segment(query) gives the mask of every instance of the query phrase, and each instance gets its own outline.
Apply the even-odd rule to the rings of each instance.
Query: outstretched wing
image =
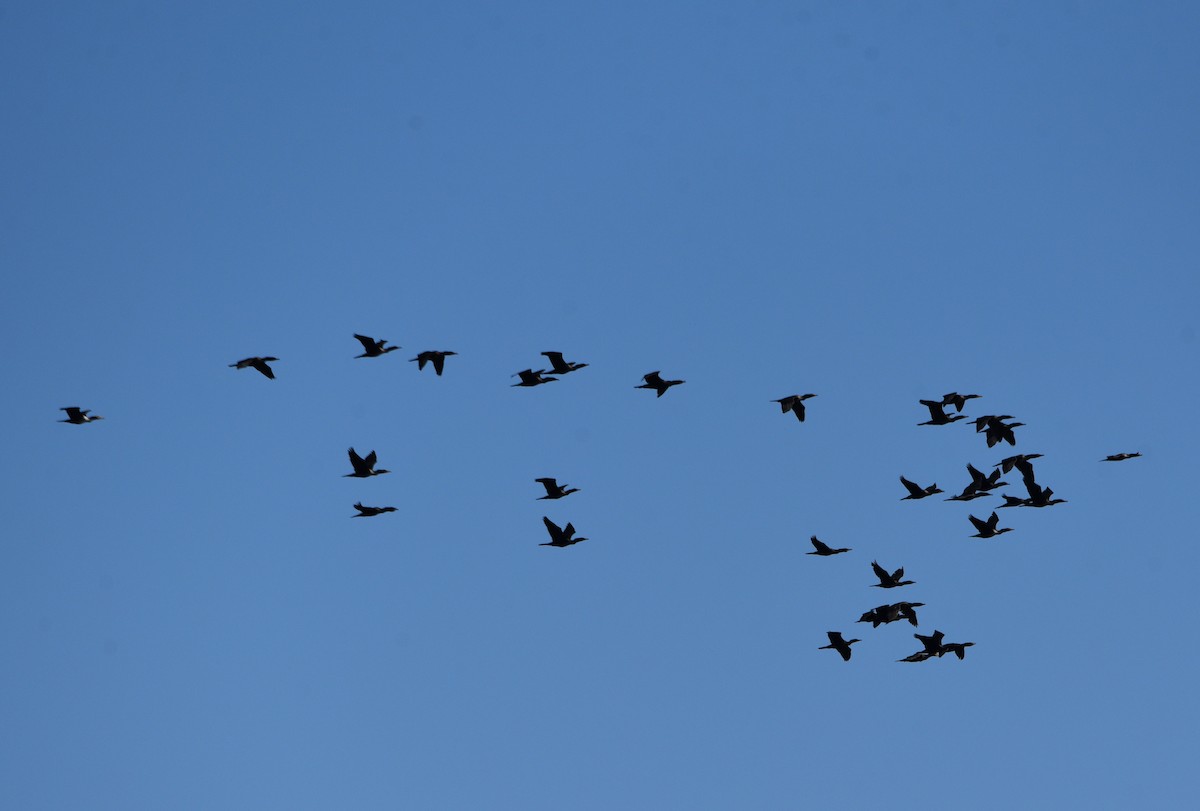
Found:
[[[912,496],[919,498],[925,495],[924,490],[914,483],[902,476],[899,477],[902,484]]]
[[[364,351],[369,352],[373,351],[377,346],[381,342],[377,342],[370,337],[358,334],[354,334],[353,337],[359,341],[363,345]]]

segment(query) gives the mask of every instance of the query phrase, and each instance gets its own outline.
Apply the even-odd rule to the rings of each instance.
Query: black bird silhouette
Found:
[[[539,544],[545,546],[566,547],[589,539],[585,537],[574,537],[576,531],[572,523],[568,523],[565,528],[560,528],[547,517],[542,518],[551,538],[551,542]]]
[[[421,371],[425,368],[426,363],[432,363],[437,376],[441,376],[442,374],[446,357],[452,356],[458,354],[453,351],[428,350],[419,353],[417,357],[410,359],[410,362],[418,362],[418,370]]]
[[[936,655],[925,651],[919,651],[896,661],[899,662],[922,662],[934,657]]]
[[[84,424],[90,422],[105,419],[101,416],[97,415],[90,415],[90,410],[73,406],[58,409],[67,413],[67,418],[59,421],[60,422],[75,424]]]
[[[920,425],[945,425],[959,420],[966,419],[965,415],[957,414],[953,416],[946,415],[944,411],[942,402],[922,399],[920,403],[928,408],[930,412],[930,420],[917,424]]]
[[[402,348],[398,346],[391,346],[384,348],[388,341],[384,339],[377,340],[360,334],[354,334],[353,337],[362,343],[365,352],[354,357],[361,358],[378,357],[389,352]]]
[[[793,412],[801,423],[805,421],[805,407],[803,401],[818,395],[810,393],[801,395],[792,395],[772,401],[781,404],[781,413]]]
[[[976,644],[972,642],[966,642],[964,643],[943,643],[938,653],[939,658],[947,653],[954,653],[962,661],[965,657],[965,648]]]
[[[531,369],[526,369],[512,376],[516,377],[520,377],[522,381],[512,386],[530,387],[556,381],[559,378],[551,377],[543,377],[544,370],[535,371]]]
[[[968,501],[983,497],[988,497],[990,494],[986,492],[975,490],[973,485],[967,485],[965,489],[960,494],[943,499],[950,501]]]
[[[1021,472],[1024,477],[1033,477],[1031,460],[1044,456],[1039,453],[1037,454],[1019,454],[1005,458],[993,467],[1001,468],[1002,473],[1007,474],[1015,467]]]
[[[972,394],[961,395],[956,392],[951,392],[944,395],[940,405],[947,406],[954,405],[956,412],[961,412],[964,405],[967,400],[980,398],[980,395]]]
[[[660,376],[660,371],[654,371],[643,376],[644,384],[634,387],[644,389],[654,389],[657,393],[657,397],[661,397],[670,387],[687,382],[683,380],[663,380]]]
[[[580,491],[578,488],[569,488],[565,485],[559,485],[555,478],[547,478],[535,478],[535,482],[540,483],[544,486],[547,495],[541,497],[537,500],[553,500],[562,498],[572,493]]]
[[[991,538],[1012,530],[1012,528],[997,529],[999,519],[998,515],[994,510],[990,517],[985,521],[978,518],[972,515],[967,516],[977,531],[977,534],[970,536],[984,539]]]
[[[1001,471],[995,470],[989,474],[984,474],[968,462],[967,469],[972,478],[972,485],[976,491],[987,492],[1003,486],[1007,486],[1007,482],[1000,481]]]
[[[918,485],[902,476],[900,476],[900,481],[908,491],[909,495],[900,500],[920,499],[943,491],[937,487],[936,482],[925,488],[922,488]]]
[[[1106,462],[1116,462],[1139,457],[1143,455],[1139,452],[1135,452],[1129,453],[1124,452],[1110,455],[1099,461]]]
[[[585,367],[589,365],[588,363],[565,362],[561,352],[542,352],[541,354],[549,359],[552,367],[550,373],[562,375]]]
[[[1066,503],[1065,499],[1052,499],[1053,491],[1049,488],[1043,488],[1035,482],[1027,480],[1026,484],[1030,497],[1024,500],[1023,506],[1036,507],[1046,507],[1061,503]]]
[[[988,427],[985,435],[988,447],[992,447],[1001,442],[1006,442],[1012,446],[1016,446],[1014,429],[1024,425],[1024,423],[1016,422],[1006,424],[1000,423]]]
[[[344,474],[344,477],[348,477],[365,478],[388,473],[391,471],[384,469],[376,470],[374,469],[377,459],[376,453],[373,449],[365,458],[358,455],[352,446],[348,451],[350,461],[354,470],[351,474]]]
[[[371,517],[376,516],[382,513],[393,512],[398,508],[389,506],[383,507],[375,507],[365,506],[360,503],[356,503],[352,506],[357,510],[359,514],[351,517]]]
[[[1026,505],[1026,499],[1008,495],[1003,496],[1005,503],[998,508],[1022,507]]]
[[[913,634],[914,638],[918,639],[923,644],[924,648],[922,652],[931,655],[939,655],[942,648],[942,641],[944,638],[944,633],[939,630],[935,630],[933,634],[928,636],[919,634]]]
[[[268,363],[280,360],[274,357],[251,357],[240,360],[235,363],[228,365],[239,370],[249,367],[257,370],[270,379],[275,379],[275,375]]]
[[[1004,419],[1013,419],[1012,415],[985,415],[974,419],[975,428],[977,433],[985,431],[990,425],[997,424],[1001,424]]]
[[[872,569],[881,582],[877,584],[870,584],[874,587],[887,588],[900,587],[906,585],[915,584],[915,581],[907,580],[900,580],[904,575],[904,567],[899,568],[890,574],[877,563],[878,562],[872,561]]]
[[[886,624],[906,618],[914,626],[918,626],[915,608],[926,605],[922,603],[899,602],[901,603],[879,606],[863,614],[857,622],[871,622],[874,628],[882,624]]]
[[[816,551],[804,553],[810,555],[829,556],[852,551],[850,548],[841,548],[835,549],[830,547],[813,535],[810,540]]]
[[[818,650],[829,649],[835,650],[840,654],[844,661],[849,661],[851,657],[851,645],[861,641],[858,639],[844,640],[841,633],[837,631],[828,631],[827,633],[830,643],[829,645],[819,647]]]

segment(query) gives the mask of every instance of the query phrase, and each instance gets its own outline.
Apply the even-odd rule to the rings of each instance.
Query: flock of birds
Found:
[[[969,501],[990,496],[994,490],[1009,484],[999,478],[1015,469],[1021,474],[1027,497],[1003,494],[1004,503],[997,508],[1048,507],[1067,502],[1036,481],[1032,462],[1043,454],[1018,454],[1003,458],[988,475],[968,463],[967,470],[971,478],[960,493],[947,497],[946,501]],[[942,426],[972,418],[961,413],[966,402],[981,395],[949,392],[939,400],[920,400],[931,416],[919,426]],[[563,375],[585,368],[589,364],[566,361],[561,352],[541,352],[550,362],[550,369],[525,369],[512,375],[520,380],[512,386],[532,387],[557,381]],[[870,623],[873,628],[903,620],[918,628],[917,610],[925,603],[903,601],[877,606],[862,614],[858,622]],[[983,433],[989,449],[1001,443],[1016,446],[1015,429],[1025,424],[1011,421],[1013,415],[985,415],[973,419],[976,433]],[[920,662],[950,653],[964,660],[966,648],[974,642],[945,642],[942,630],[929,635],[913,634],[923,648],[897,661]],[[352,447],[347,451],[352,470],[344,477],[369,478],[391,472],[377,467],[377,454],[373,449],[363,457]],[[542,520],[551,539],[540,546],[568,547],[586,540],[569,521],[562,528],[545,515]],[[999,526],[999,513],[995,509],[985,520],[969,513],[968,519],[977,532],[969,537],[991,540],[1014,529]],[[905,579],[903,566],[890,572],[873,560],[872,569],[879,582],[871,585],[887,590],[915,584]],[[354,333],[364,350],[354,358],[378,358],[401,348],[385,341]],[[818,395],[809,393],[792,395],[771,401],[779,404],[783,414],[792,413],[802,424],[806,418],[805,402]],[[428,363],[440,377],[444,370],[446,358],[458,353],[445,350],[426,350],[411,359],[422,371]],[[537,500],[560,500],[580,490],[560,483],[553,476],[534,479],[546,492]],[[269,379],[276,379],[270,363],[280,360],[271,356],[251,356],[228,365],[237,370],[253,368]],[[659,399],[671,388],[687,381],[663,379],[659,370],[644,374],[642,383],[634,388],[654,390]],[[900,475],[900,481],[907,493],[901,500],[919,500],[944,492],[934,483],[924,487]],[[829,643],[818,650],[836,650],[846,662],[852,658],[851,646],[863,640],[845,639],[840,631],[827,631]],[[75,406],[59,409],[66,413],[65,423],[84,424],[104,419],[88,410]],[[810,538],[814,550],[809,555],[829,557],[853,551],[849,548],[833,548],[814,535]],[[359,501],[353,505],[357,512],[353,517],[373,517],[397,510],[392,506],[366,506]],[[1101,462],[1118,462],[1142,456],[1140,452],[1109,454]],[[953,407],[956,413],[948,414],[947,407]]]
[[[1030,507],[1041,508],[1066,503],[1065,499],[1053,497],[1054,491],[1037,483],[1032,461],[1044,455],[1036,453],[1011,455],[998,462],[991,473],[985,474],[968,462],[966,466],[971,479],[960,493],[947,497],[946,501],[969,501],[990,496],[992,491],[1009,484],[1000,478],[1015,469],[1021,474],[1027,497],[1003,494],[1004,503],[997,508]],[[980,399],[980,395],[949,392],[939,400],[919,400],[930,412],[930,419],[917,425],[941,426],[972,418],[960,412],[968,400]],[[942,630],[929,635],[913,633],[923,648],[897,661],[904,662],[921,662],[953,653],[961,661],[974,642],[946,642]],[[1016,429],[1025,423],[1004,421],[1013,419],[1012,415],[985,415],[974,419],[975,433],[984,433],[988,448],[1004,443],[1016,446]],[[858,622],[870,623],[873,628],[905,619],[914,627],[918,627],[917,609],[925,603],[902,601],[878,606],[863,613]],[[991,539],[1014,530],[1010,527],[999,527],[1000,515],[994,509],[986,520],[968,513],[968,519],[976,531],[972,538]],[[871,585],[885,589],[914,585],[915,581],[904,579],[904,567],[889,572],[876,561],[872,561],[872,569],[879,582]],[[919,500],[944,492],[934,483],[924,487],[900,475],[899,480],[907,492],[900,500]],[[862,639],[845,639],[840,631],[827,631],[829,643],[818,650],[836,650],[846,662],[852,658],[852,645]],[[814,535],[810,540],[815,550],[806,554],[826,557],[851,552],[851,548],[832,548]],[[1101,462],[1116,462],[1142,456],[1140,452],[1109,454]],[[802,403],[796,401],[801,408],[797,415],[803,421]],[[948,414],[945,408],[953,406],[955,414]]]

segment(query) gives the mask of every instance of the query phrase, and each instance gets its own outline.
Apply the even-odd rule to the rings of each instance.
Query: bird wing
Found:
[[[254,368],[270,379],[274,379],[275,377],[273,370],[267,364],[263,358],[255,358],[251,364]]]
[[[810,540],[815,549],[820,552],[828,552],[832,550],[828,545],[821,541],[815,536],[811,536]]]
[[[945,419],[945,415],[942,404],[940,402],[928,400],[920,400],[921,404],[925,405],[930,410],[931,420],[938,421],[936,420]]]
[[[547,517],[543,516],[543,521],[553,541],[557,541],[562,538],[563,533],[562,529],[559,527]]]
[[[69,407],[65,408],[61,408],[67,415],[69,420],[80,420],[87,412],[82,410],[78,407]]]
[[[900,481],[909,492],[912,495],[916,497],[920,497],[924,495],[924,490],[913,482],[908,480],[904,477],[900,475]]]
[[[987,477],[982,472],[975,468],[972,464],[968,463],[967,465],[967,469],[972,478],[974,484],[978,485],[979,484],[987,481]]]
[[[373,449],[363,460],[364,463],[368,469],[373,469],[375,466],[377,461],[377,457],[376,453]]]
[[[548,495],[554,495],[557,491],[557,483],[555,478],[539,478],[534,481],[542,484],[546,490]]]
[[[876,561],[872,561],[872,567],[873,571],[878,578],[884,583],[888,582],[890,578],[887,573]]]
[[[358,334],[354,334],[353,337],[358,340],[362,344],[365,351],[370,352],[374,350],[384,342],[377,342],[370,337]]]
[[[432,362],[437,375],[441,377],[444,366],[445,356],[441,354],[435,354],[432,358]]]
[[[970,514],[968,517],[970,521],[980,534],[984,533],[988,527],[988,523]]]
[[[664,382],[660,376],[660,371],[654,371],[643,376],[644,381],[649,384],[654,385],[660,385]]]
[[[356,473],[361,472],[369,468],[368,467],[363,460],[355,451],[352,447],[348,449],[349,460]]]

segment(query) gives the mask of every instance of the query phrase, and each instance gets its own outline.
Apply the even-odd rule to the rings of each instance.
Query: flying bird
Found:
[[[804,554],[810,555],[829,556],[852,551],[850,548],[839,548],[835,549],[830,547],[813,535],[810,540],[815,550]]]
[[[961,412],[964,405],[967,400],[980,398],[980,395],[974,394],[969,394],[963,395],[956,392],[952,392],[944,395],[940,405],[947,406],[954,405],[956,412]]]
[[[356,503],[353,505],[359,514],[351,517],[372,517],[384,513],[396,511],[397,508],[389,506],[383,507],[375,507],[365,506],[360,503]]]
[[[544,516],[543,520],[551,538],[550,542],[539,544],[544,546],[563,547],[569,546],[589,539],[585,537],[574,537],[576,531],[572,524],[568,523],[565,528],[561,528],[552,522],[549,518]]]
[[[270,379],[275,379],[275,375],[268,363],[280,360],[274,357],[249,357],[228,365],[239,370],[246,368],[254,368]]]
[[[840,632],[836,631],[828,631],[827,633],[830,643],[829,645],[819,647],[818,650],[829,649],[835,650],[840,654],[844,661],[849,661],[851,657],[851,645],[861,641],[860,639],[844,640]]]
[[[964,643],[943,643],[938,654],[939,658],[947,653],[954,653],[962,661],[965,657],[965,648],[976,644],[972,642],[966,642]]]
[[[547,494],[537,500],[553,500],[562,498],[572,493],[580,491],[578,488],[569,488],[565,485],[559,485],[555,478],[536,478],[534,481],[543,485]]]
[[[355,356],[355,358],[361,358],[378,357],[389,352],[402,348],[398,346],[392,346],[384,347],[388,343],[385,339],[376,340],[367,336],[354,333],[353,337],[362,343],[365,353]]]
[[[917,424],[920,425],[945,425],[959,420],[966,419],[965,415],[957,414],[953,416],[949,416],[945,414],[942,402],[922,399],[920,403],[928,408],[930,412],[930,420]]]
[[[999,516],[994,510],[990,517],[986,521],[978,518],[972,515],[967,516],[977,531],[977,534],[969,536],[984,539],[991,538],[1012,530],[1012,528],[1004,528],[998,529]]]
[[[551,377],[543,377],[544,370],[535,371],[531,369],[526,369],[512,376],[521,378],[521,382],[512,385],[514,386],[525,387],[530,387],[556,381],[559,378]]]
[[[993,467],[1001,468],[1002,473],[1007,474],[1015,467],[1021,472],[1024,477],[1033,477],[1031,460],[1044,456],[1040,454],[1020,454],[1008,457],[1002,460]]]
[[[687,382],[683,380],[663,380],[660,375],[660,371],[654,371],[643,376],[644,384],[634,387],[644,389],[654,389],[657,393],[657,397],[661,397],[670,387]]]
[[[902,476],[900,476],[900,481],[908,491],[909,495],[902,498],[901,500],[920,499],[934,494],[944,492],[934,483],[927,487],[923,488]]]
[[[1044,488],[1032,481],[1026,481],[1027,488],[1029,492],[1029,498],[1024,500],[1023,506],[1036,507],[1046,507],[1061,503],[1066,503],[1066,500],[1061,498],[1055,499],[1051,498],[1053,494],[1053,490],[1049,488]]]
[[[1139,457],[1143,455],[1139,452],[1126,453],[1124,452],[1106,456],[1101,462],[1116,462]]]
[[[377,459],[376,453],[373,449],[365,458],[358,455],[352,446],[348,451],[349,458],[353,468],[353,472],[349,474],[344,474],[344,477],[348,477],[365,478],[388,473],[391,471],[384,469],[376,470],[374,469]]]
[[[795,414],[800,423],[805,421],[805,407],[803,401],[818,396],[810,393],[801,395],[792,395],[772,401],[781,404],[781,413],[786,413],[790,411]]]
[[[425,368],[426,363],[432,363],[437,376],[441,376],[443,371],[445,359],[458,353],[452,351],[427,350],[419,353],[417,357],[410,359],[410,362],[417,362],[419,372]]]
[[[890,574],[877,563],[873,560],[872,565],[873,571],[880,581],[878,584],[871,584],[872,587],[889,588],[894,588],[912,584],[916,581],[906,580],[901,580],[904,575],[904,567],[899,568]]]
[[[589,365],[588,363],[565,362],[561,352],[542,352],[541,354],[549,359],[552,367],[550,373],[562,375],[585,367]]]
[[[912,626],[918,626],[915,608],[924,606],[924,603],[899,602],[899,603],[879,606],[863,614],[857,622],[871,622],[874,628],[882,624],[887,624],[904,619],[908,620]]]
[[[67,413],[67,418],[59,421],[60,422],[75,424],[84,424],[90,422],[105,419],[101,416],[97,415],[90,415],[90,410],[73,406],[58,409]]]

